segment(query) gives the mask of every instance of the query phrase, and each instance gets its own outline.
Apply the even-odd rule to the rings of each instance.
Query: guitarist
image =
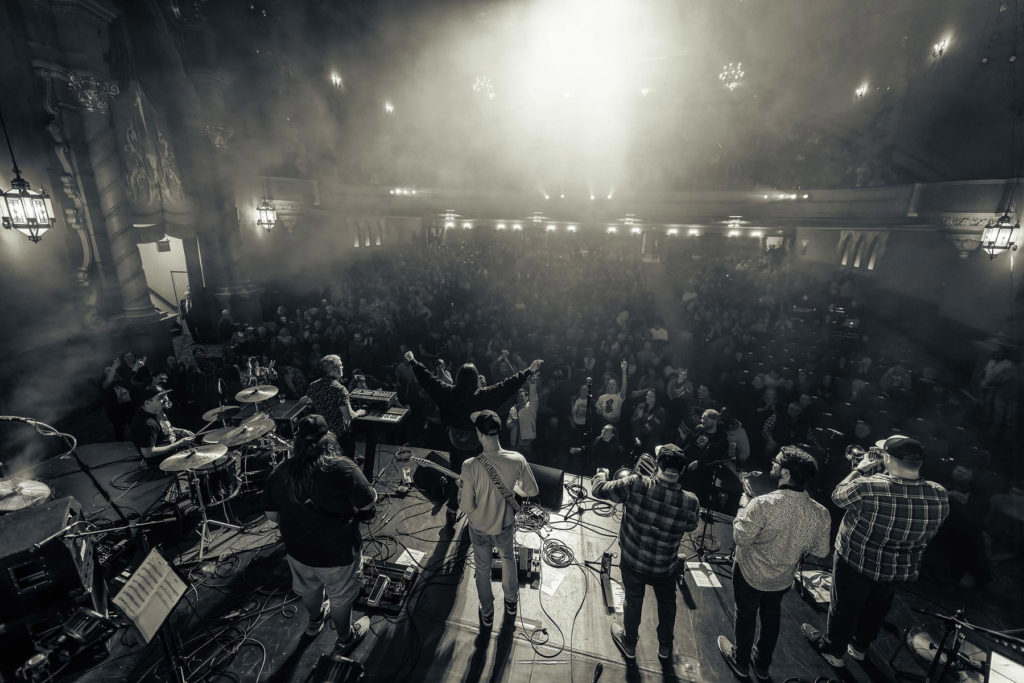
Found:
[[[470,418],[483,449],[482,453],[465,461],[462,466],[460,497],[474,551],[477,589],[480,600],[479,617],[482,628],[490,628],[494,618],[493,592],[491,586],[492,548],[497,547],[502,563],[502,583],[505,613],[514,619],[518,605],[518,574],[514,553],[515,509],[518,505],[512,495],[512,490],[521,496],[530,497],[539,494],[539,488],[532,471],[523,455],[514,451],[502,449],[498,438],[503,423],[492,409],[471,413]]]
[[[412,351],[405,351],[404,358],[411,366],[417,380],[424,390],[437,404],[442,422],[447,429],[452,446],[450,463],[452,471],[459,473],[463,460],[478,453],[481,445],[471,421],[471,413],[484,410],[496,410],[517,392],[526,381],[537,373],[543,361],[535,359],[527,369],[517,373],[497,384],[481,387],[479,372],[474,364],[466,363],[458,369],[453,386],[438,380],[425,366],[415,359]],[[449,485],[446,520],[447,526],[454,527],[459,507],[458,487]],[[508,351],[502,351],[501,359],[507,359]]]

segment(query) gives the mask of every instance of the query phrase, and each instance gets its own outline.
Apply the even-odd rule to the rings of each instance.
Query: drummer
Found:
[[[193,438],[191,433],[186,430],[173,428],[164,411],[171,404],[167,396],[170,391],[151,385],[142,390],[143,403],[134,416],[130,428],[130,436],[142,457],[146,467],[155,469],[163,459],[187,443]]]

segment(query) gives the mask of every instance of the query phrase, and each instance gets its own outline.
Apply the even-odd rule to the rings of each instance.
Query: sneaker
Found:
[[[659,644],[658,653],[658,657],[662,660],[667,660],[671,659],[672,655],[672,644],[670,643],[668,644]]]
[[[750,678],[746,667],[742,667],[736,660],[734,647],[730,640],[724,635],[720,635],[717,639],[718,648],[723,658],[730,669],[737,678],[745,680]]]
[[[754,672],[755,676],[760,680],[770,680],[771,676],[768,667],[758,666],[756,658],[752,652],[751,668]]]
[[[635,645],[631,646],[626,642],[624,628],[620,624],[613,622],[610,628],[610,632],[614,643],[626,659],[631,660],[636,660],[636,650]]]
[[[518,607],[518,601],[510,601],[506,599],[504,602],[504,608],[506,614],[513,617],[516,616]]]
[[[330,603],[326,599],[322,604],[320,612],[316,617],[310,616],[305,631],[305,635],[310,636],[317,636],[323,628],[329,614],[330,608]]]
[[[488,628],[492,627],[494,619],[494,613],[492,612],[489,616],[485,616],[482,608],[478,608],[478,612],[480,623],[482,628]]]
[[[343,641],[339,638],[334,647],[333,653],[338,656],[347,656],[364,637],[369,632],[370,624],[370,620],[368,616],[365,616],[352,623],[348,640]]]
[[[847,646],[847,652],[851,657],[857,661],[861,662],[865,661],[867,654],[866,650],[862,650],[856,647],[852,643]]]
[[[845,667],[842,657],[836,657],[823,651],[823,634],[811,625],[807,623],[802,623],[801,630],[804,636],[812,646],[822,657],[830,665],[837,668],[841,668]]]

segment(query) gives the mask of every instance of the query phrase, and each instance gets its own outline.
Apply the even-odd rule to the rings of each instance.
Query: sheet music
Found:
[[[186,591],[187,587],[159,552],[152,550],[118,594],[112,600],[136,626],[146,643],[149,643],[160,627]]]
[[[705,562],[687,562],[686,567],[689,574],[693,577],[694,583],[697,587],[721,588],[721,584],[711,565]]]

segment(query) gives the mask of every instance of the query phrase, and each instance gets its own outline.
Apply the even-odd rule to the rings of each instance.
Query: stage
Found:
[[[622,618],[605,607],[599,568],[605,550],[613,555],[612,579],[617,579],[617,535],[621,510],[580,494],[590,490],[590,478],[566,475],[562,510],[550,512],[549,523],[537,531],[516,533],[519,544],[536,549],[553,538],[564,543],[572,553],[568,566],[558,568],[542,562],[540,582],[522,586],[519,613],[515,620],[503,620],[500,584],[494,583],[497,611],[492,631],[479,633],[473,558],[464,519],[460,517],[454,532],[444,529],[444,506],[414,487],[404,498],[397,495],[403,464],[394,462],[396,447],[381,445],[377,456],[375,485],[380,495],[376,519],[363,527],[366,561],[410,561],[420,572],[403,611],[396,616],[372,615],[372,631],[350,656],[365,665],[369,681],[592,681],[599,663],[604,681],[729,681],[734,679],[715,646],[720,633],[732,639],[733,605],[730,564],[725,563],[687,571],[679,585],[673,661],[662,663],[657,657],[657,614],[653,591],[647,591],[636,662],[627,665],[609,636],[609,624]],[[231,500],[226,509],[233,520],[245,522],[243,530],[216,530],[204,565],[195,563],[197,534],[189,532],[176,544],[162,548],[189,586],[170,619],[190,680],[306,681],[320,654],[331,649],[336,635],[327,627],[314,639],[303,635],[307,615],[290,592],[290,578],[275,526],[258,516],[258,496]],[[773,681],[814,680],[820,676],[849,680],[895,680],[887,662],[906,626],[918,623],[901,592],[884,631],[863,665],[847,658],[847,671],[838,673],[815,654],[800,635],[800,623],[807,621],[823,629],[825,610],[791,589],[784,598],[781,634],[772,669]],[[113,637],[110,657],[77,679],[84,681],[173,680],[158,638],[144,646],[134,629],[126,626]],[[175,498],[175,478],[167,477],[111,492],[139,509]],[[111,448],[87,451],[105,482],[123,464]],[[725,555],[732,548],[731,519],[715,512],[709,533]],[[91,502],[87,481],[62,464],[57,491],[75,491]],[[680,554],[691,559],[707,519],[681,543]],[[897,666],[923,674],[924,667],[904,650]],[[117,580],[109,588],[113,596],[121,586]],[[410,449],[419,457],[428,454],[422,449]]]

